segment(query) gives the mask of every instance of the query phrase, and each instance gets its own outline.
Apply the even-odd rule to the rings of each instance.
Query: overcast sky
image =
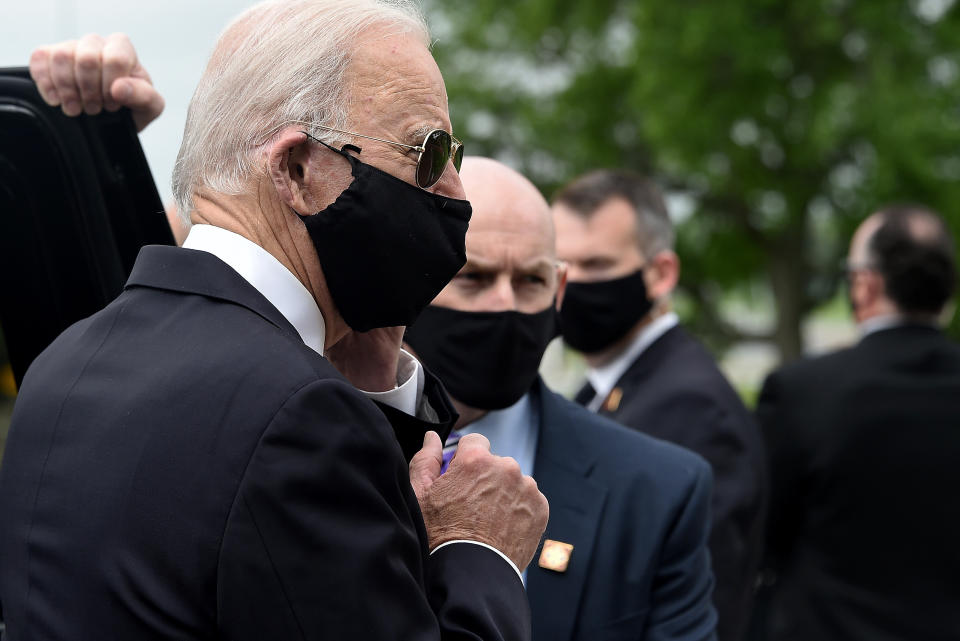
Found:
[[[184,124],[187,105],[218,34],[232,17],[255,2],[239,0],[29,0],[0,0],[3,25],[0,37],[0,67],[27,66],[31,52],[36,46],[73,38],[92,32],[104,35],[119,31],[130,35],[141,61],[166,100],[166,108],[163,114],[141,134],[141,140],[162,198],[165,202],[171,199],[170,179]]]

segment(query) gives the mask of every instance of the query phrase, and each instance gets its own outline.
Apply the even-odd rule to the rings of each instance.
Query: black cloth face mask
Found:
[[[539,313],[529,314],[512,311],[490,312],[469,312],[431,305],[425,309],[415,324],[407,329],[405,340],[413,349],[423,364],[437,376],[453,398],[473,408],[489,410],[503,409],[516,403],[531,387],[536,379],[539,365],[548,343],[557,335],[556,313],[554,304]]]
[[[346,322],[353,330],[363,332],[376,328],[410,325],[466,262],[465,237],[472,210],[468,201],[448,198],[421,189],[363,162],[346,152],[326,145],[349,160],[354,180],[333,203],[320,212],[307,216],[297,214],[304,223],[318,255],[332,299]]]
[[[589,354],[603,350],[623,338],[634,325],[652,309],[653,303],[648,299],[642,268],[632,274],[617,279],[595,282],[568,283],[560,312],[560,326],[564,342],[577,351]]]

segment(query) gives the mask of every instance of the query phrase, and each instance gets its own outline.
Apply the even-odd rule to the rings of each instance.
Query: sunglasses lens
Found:
[[[458,143],[455,151],[453,160],[455,168],[459,173],[462,162],[464,154],[464,147],[462,143]]]
[[[451,140],[450,134],[441,130],[435,130],[428,135],[424,145],[424,150],[419,160],[417,168],[417,184],[422,188],[428,188],[436,183],[441,177],[449,159]]]

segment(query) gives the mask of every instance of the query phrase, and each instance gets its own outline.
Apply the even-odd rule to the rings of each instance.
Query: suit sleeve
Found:
[[[218,571],[218,623],[222,636],[239,641],[261,639],[449,640],[462,641],[529,639],[529,611],[522,585],[509,565],[494,552],[474,545],[455,545],[427,556],[422,522],[406,466],[388,423],[376,407],[340,380],[312,382],[289,397],[268,426],[250,460],[225,527]]]
[[[765,381],[758,402],[756,412],[767,447],[770,482],[770,494],[766,543],[766,565],[777,571],[793,546],[795,534],[799,531],[802,506],[796,504],[796,497],[804,495],[801,487],[803,480],[802,446],[799,435],[792,427],[791,413],[783,394],[782,373],[774,372]]]
[[[646,641],[715,641],[716,614],[711,599],[714,584],[707,545],[710,520],[710,503],[712,479],[708,464],[702,463],[696,468],[696,473],[666,541],[660,560],[652,591],[652,608],[648,628],[644,637]]]
[[[763,517],[765,509],[767,485],[760,437],[752,416],[746,411],[735,413],[717,403],[706,403],[700,416],[709,418],[701,423],[690,421],[699,427],[709,424],[712,429],[703,429],[690,447],[708,460],[713,468],[712,523],[708,544],[712,557],[712,566],[716,583],[713,599],[719,617],[718,638],[723,639],[740,639],[745,628],[763,541]]]

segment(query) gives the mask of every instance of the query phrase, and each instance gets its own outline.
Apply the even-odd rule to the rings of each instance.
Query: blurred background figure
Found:
[[[535,641],[593,641],[597,639],[713,640],[716,616],[711,605],[712,582],[707,548],[710,496],[710,472],[703,460],[687,451],[631,431],[591,413],[546,389],[536,372],[545,348],[556,331],[555,305],[564,301],[565,269],[557,264],[553,224],[547,202],[527,179],[502,164],[483,158],[466,158],[460,175],[474,211],[466,239],[467,263],[407,332],[406,339],[426,366],[442,380],[461,416],[448,447],[464,434],[479,433],[489,438],[492,453],[517,459],[524,473],[531,474],[550,503],[550,518],[539,562],[530,564],[526,578]]]
[[[711,554],[716,582],[714,601],[719,615],[718,636],[723,641],[739,640],[748,618],[762,542],[762,520],[766,488],[762,448],[756,424],[705,348],[682,328],[671,304],[671,294],[677,283],[681,264],[673,250],[674,232],[660,191],[652,181],[627,171],[599,170],[579,177],[560,191],[553,204],[559,258],[567,264],[569,283],[560,319],[564,342],[584,354],[588,365],[587,382],[575,398],[589,409],[632,428],[691,449],[705,458],[712,466],[715,480],[712,504]]]
[[[756,409],[768,441],[772,482],[767,557],[775,576],[764,637],[773,641],[804,640],[934,641],[960,638],[960,506],[955,495],[960,483],[960,350],[940,329],[940,316],[957,283],[955,248],[941,216],[923,207],[892,207],[868,217],[853,236],[848,259],[849,291],[854,315],[864,338],[854,347],[787,367],[768,377]]]

